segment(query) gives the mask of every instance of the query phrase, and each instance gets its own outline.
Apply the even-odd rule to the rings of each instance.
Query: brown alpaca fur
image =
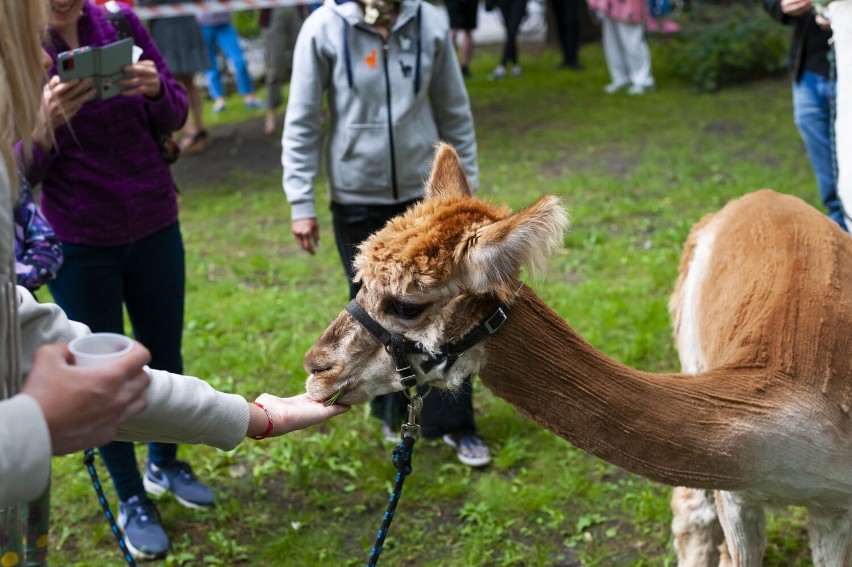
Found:
[[[541,268],[549,252],[561,244],[568,217],[556,198],[547,195],[518,213],[474,199],[457,154],[445,144],[438,148],[425,199],[363,243],[356,265],[363,286],[356,299],[379,324],[433,350],[463,334],[492,312],[498,299],[512,304],[507,321],[499,331],[470,349],[448,370],[442,365],[425,374],[418,369],[418,381],[446,388],[457,388],[465,376],[477,373],[485,386],[524,415],[590,453],[640,475],[678,487],[672,501],[676,549],[682,566],[734,565],[752,567],[761,565],[765,544],[764,505],[802,505],[811,512],[811,544],[815,565],[852,566],[852,425],[849,414],[852,385],[852,239],[802,200],[765,190],[742,197],[696,224],[689,237],[670,306],[683,373],[653,374],[629,368],[593,348],[528,288],[518,289],[520,267]],[[376,395],[403,389],[390,355],[347,311],[338,316],[306,356],[309,395],[324,400],[338,393],[341,403],[363,403]],[[393,309],[399,301],[422,308],[419,316],[403,317]]]

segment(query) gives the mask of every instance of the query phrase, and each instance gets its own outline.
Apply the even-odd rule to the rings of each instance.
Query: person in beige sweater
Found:
[[[17,286],[14,265],[13,205],[16,195],[10,172],[15,171],[12,144],[17,137],[30,147],[44,72],[39,31],[47,25],[45,1],[0,0],[0,521],[20,522],[17,507],[45,495],[49,486],[51,456],[70,453],[113,440],[201,443],[225,450],[232,449],[247,436],[255,438],[274,437],[318,423],[349,410],[346,406],[325,406],[302,395],[286,398],[263,394],[251,403],[238,395],[219,392],[200,379],[147,368],[150,355],[143,345],[135,342],[132,351],[120,360],[92,368],[75,367],[66,342],[90,332],[86,326],[69,320],[56,304],[39,304],[25,288]],[[6,541],[0,548],[4,566],[9,553],[21,553],[20,530],[12,528],[9,533],[18,536],[18,541]],[[67,88],[79,86],[72,82]]]

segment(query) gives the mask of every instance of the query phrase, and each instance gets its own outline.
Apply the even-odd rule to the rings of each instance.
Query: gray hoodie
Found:
[[[447,141],[459,152],[473,187],[479,186],[475,134],[469,100],[451,39],[446,15],[431,4],[417,0],[401,0],[399,16],[386,42],[364,19],[361,6],[355,1],[338,4],[333,0],[328,0],[303,23],[296,45],[282,143],[283,186],[292,208],[292,220],[316,217],[314,184],[319,162],[323,95],[328,94],[329,127],[325,144],[328,183],[331,201],[342,204],[397,204],[422,197],[436,142]]]

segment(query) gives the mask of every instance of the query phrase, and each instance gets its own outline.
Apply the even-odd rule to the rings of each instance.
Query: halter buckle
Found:
[[[504,324],[508,317],[502,307],[499,307],[495,313],[485,321],[483,322],[483,326],[488,330],[489,334],[493,334]]]

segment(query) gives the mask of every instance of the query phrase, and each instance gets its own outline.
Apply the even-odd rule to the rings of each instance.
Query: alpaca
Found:
[[[478,374],[484,385],[528,418],[597,457],[644,477],[677,487],[672,503],[676,546],[681,565],[760,566],[765,546],[764,505],[800,505],[810,510],[809,538],[816,566],[852,566],[852,319],[852,262],[852,240],[821,213],[794,197],[763,190],[744,196],[696,224],[688,239],[670,307],[683,374],[652,374],[627,367],[596,350],[518,279],[522,265],[538,272],[550,251],[561,244],[568,216],[556,197],[545,196],[519,213],[474,199],[458,155],[447,145],[438,147],[425,198],[364,242],[355,263],[362,287],[355,300],[382,330],[404,337],[420,351],[408,356],[419,383],[453,390],[470,374]],[[341,312],[306,355],[307,391],[314,399],[353,404],[411,385],[402,378],[390,353],[351,311]],[[472,328],[487,329],[484,339],[473,344],[464,337]],[[461,357],[445,356],[461,341],[467,349]],[[505,322],[493,316],[506,309]]]

